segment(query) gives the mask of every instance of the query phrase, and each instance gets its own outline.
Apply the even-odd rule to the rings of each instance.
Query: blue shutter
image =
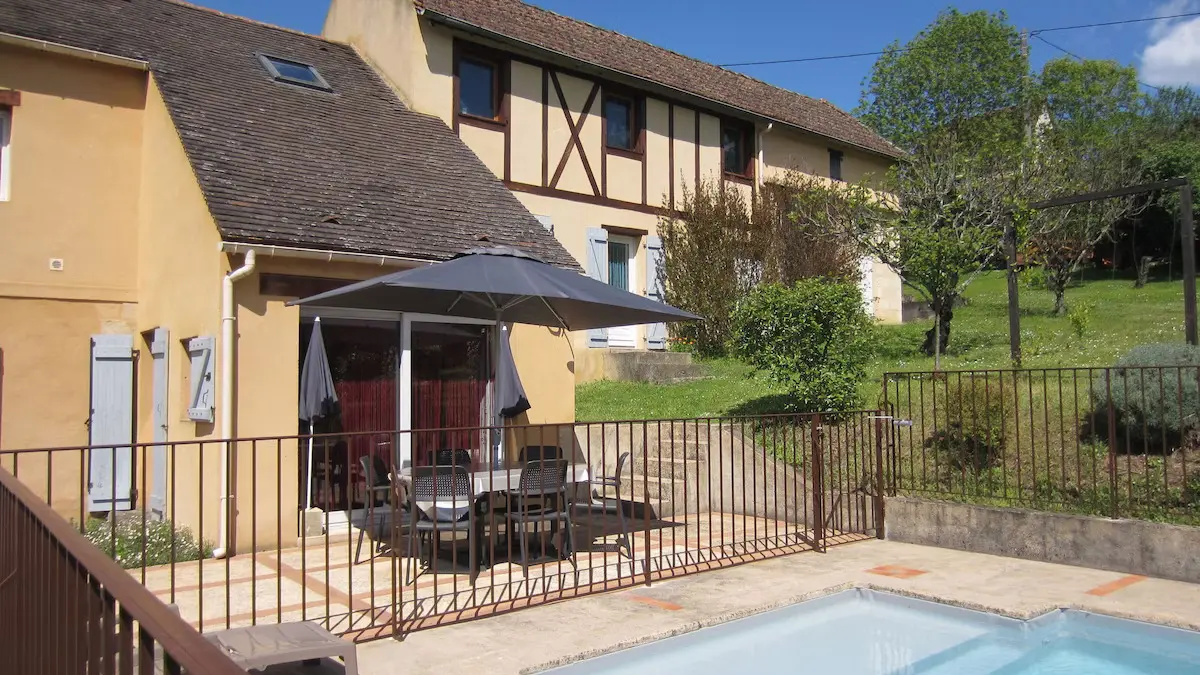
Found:
[[[188,341],[187,349],[190,361],[189,385],[190,389],[188,412],[188,420],[213,423],[214,417],[215,392],[214,383],[214,351],[215,339],[211,337],[196,337]]]
[[[166,515],[167,469],[167,451],[166,444],[168,436],[168,369],[169,333],[167,329],[159,327],[150,332],[150,352],[152,359],[152,400],[153,448],[151,454],[149,508],[161,518]]]
[[[543,215],[535,215],[535,217],[538,221],[550,234],[554,234],[554,225],[551,216]]]
[[[586,232],[587,240],[586,273],[592,278],[605,283],[608,282],[608,232],[601,228],[588,228]],[[593,348],[605,348],[608,344],[607,330],[602,328],[588,331],[588,347]]]
[[[90,450],[88,485],[88,510],[94,512],[132,509],[133,460],[132,455],[134,402],[133,397],[133,335],[94,335],[91,340],[91,401],[88,425]]]
[[[664,302],[664,291],[660,275],[663,263],[663,248],[662,241],[659,237],[651,235],[647,237],[646,271],[647,287],[647,296],[655,301]],[[666,324],[661,322],[647,325],[646,331],[648,347],[653,350],[664,350],[667,346],[667,333]]]

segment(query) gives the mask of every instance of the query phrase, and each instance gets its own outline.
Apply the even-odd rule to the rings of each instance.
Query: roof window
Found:
[[[327,91],[333,90],[313,65],[268,55],[259,55],[262,64],[276,81]]]

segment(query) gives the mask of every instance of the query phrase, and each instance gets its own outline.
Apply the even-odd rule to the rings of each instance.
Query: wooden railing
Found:
[[[90,542],[8,471],[0,468],[0,671],[15,673],[97,673],[121,675],[187,672],[192,675],[246,675],[217,647],[211,643]]]

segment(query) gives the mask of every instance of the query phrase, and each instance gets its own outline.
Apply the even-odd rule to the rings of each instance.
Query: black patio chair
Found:
[[[384,520],[376,517],[380,506],[393,506],[390,517],[402,517],[407,520],[408,507],[407,500],[393,502],[393,488],[386,463],[379,455],[364,455],[359,458],[362,474],[361,489],[368,522],[360,526],[353,564],[358,564],[363,541],[368,527],[375,527],[373,538],[377,553],[380,548],[386,526]]]
[[[566,557],[577,572],[572,519],[567,504],[566,484],[567,460],[532,461],[523,466],[517,492],[511,493],[506,517],[506,528],[509,533],[516,533],[520,541],[522,575],[527,577],[528,563],[528,546],[525,525],[533,523],[536,534],[538,523],[549,522],[553,525],[561,523],[565,526],[564,540]]]
[[[591,495],[591,502],[585,505],[590,511],[615,512],[618,519],[619,530],[618,541],[618,553],[623,547],[628,557],[633,558],[629,528],[625,513],[625,506],[621,492],[622,481],[624,468],[631,456],[629,452],[623,452],[618,458],[614,475],[608,476],[600,476],[590,481],[593,488]],[[614,493],[611,497],[607,494],[610,489]]]
[[[434,458],[436,466],[459,466],[469,469],[473,463],[470,451],[465,449],[440,449],[436,451]]]
[[[519,461],[522,466],[529,462],[547,460],[558,460],[564,457],[563,448],[556,446],[526,446],[521,448],[519,455]]]
[[[420,541],[424,539],[430,541],[430,565],[435,564],[434,559],[440,546],[440,538],[443,533],[467,532],[469,555],[470,581],[474,586],[479,570],[477,550],[480,535],[478,531],[480,523],[477,518],[473,485],[469,471],[464,466],[440,466],[415,468],[412,476],[412,501],[417,517],[410,540],[410,557],[419,558]]]

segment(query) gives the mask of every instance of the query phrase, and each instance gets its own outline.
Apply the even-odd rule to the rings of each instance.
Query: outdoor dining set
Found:
[[[572,462],[558,446],[528,446],[521,449],[516,467],[472,470],[472,457],[468,451],[439,450],[432,465],[391,470],[379,455],[360,457],[367,501],[366,518],[359,531],[354,560],[358,564],[367,530],[372,529],[376,552],[391,548],[393,554],[404,555],[422,571],[438,572],[438,555],[443,541],[467,540],[467,563],[473,584],[481,568],[492,565],[502,537],[519,551],[519,563],[525,576],[530,565],[530,530],[535,538],[552,540],[557,557],[575,567],[576,525],[572,515],[602,513],[617,517],[617,551],[632,557],[630,533],[621,488],[622,475],[630,453],[624,453],[617,459],[615,474],[595,477],[586,463]],[[404,583],[411,582],[406,566]],[[441,568],[452,572],[453,564]]]

